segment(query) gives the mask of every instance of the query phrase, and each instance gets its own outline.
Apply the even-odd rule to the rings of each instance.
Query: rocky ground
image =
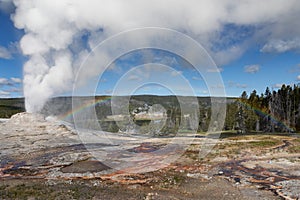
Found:
[[[14,116],[9,120],[0,121],[0,199],[165,199],[296,199],[300,199],[300,139],[295,135],[271,135],[267,134],[251,135],[230,135],[223,134],[221,139],[209,139],[200,135],[194,138],[187,135],[179,137],[180,141],[191,143],[181,156],[171,162],[162,162],[178,153],[174,147],[174,151],[158,151],[170,143],[171,138],[148,138],[141,140],[133,139],[127,136],[106,135],[110,142],[97,140],[95,133],[91,133],[85,138],[79,137],[78,133],[66,125],[54,119],[26,113],[21,113]],[[199,150],[204,143],[212,142],[216,144],[206,157],[199,157]]]

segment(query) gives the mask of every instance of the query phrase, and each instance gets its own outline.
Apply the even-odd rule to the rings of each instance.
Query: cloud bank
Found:
[[[1,78],[0,76],[0,97],[12,97],[12,93],[22,93],[22,89],[20,87],[21,83],[22,85],[22,80],[19,78],[13,77],[9,79],[7,78]]]
[[[254,65],[248,65],[244,67],[244,71],[247,73],[253,74],[257,73],[260,69],[260,66],[256,64]]]
[[[239,1],[231,0],[192,0],[188,1],[182,0],[126,0],[92,0],[88,1],[76,0],[31,0],[27,1],[19,0],[13,0],[16,10],[13,16],[15,26],[20,29],[24,29],[25,33],[19,44],[24,55],[28,56],[28,60],[24,65],[24,93],[26,100],[26,109],[30,112],[38,111],[49,97],[70,91],[76,70],[89,50],[109,36],[131,28],[154,27],[162,27],[174,29],[185,33],[195,39],[203,45],[219,65],[227,64],[236,59],[255,43],[261,44],[263,52],[281,52],[300,49],[299,41],[300,29],[297,22],[300,17],[300,0],[243,0]]]
[[[13,77],[9,79],[7,78],[0,78],[0,86],[10,86],[22,83],[22,80],[19,78]]]
[[[0,58],[7,59],[11,59],[12,57],[11,52],[10,54],[9,50],[4,47],[0,46]]]

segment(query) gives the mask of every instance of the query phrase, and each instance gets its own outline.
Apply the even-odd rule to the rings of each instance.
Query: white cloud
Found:
[[[206,70],[208,71],[206,72],[215,73],[221,73],[223,70],[223,68],[210,68]]]
[[[105,78],[101,78],[99,82],[102,83],[106,83],[108,80]],[[94,79],[97,80],[99,79]]]
[[[200,90],[200,93],[203,94],[208,94],[209,93],[208,90]]]
[[[200,80],[198,81],[203,80],[201,77],[193,76],[192,79],[195,80]]]
[[[25,34],[21,40],[20,45],[24,54],[28,55],[29,59],[24,68],[24,94],[26,98],[26,106],[28,111],[37,111],[50,96],[59,94],[71,90],[73,77],[87,51],[111,35],[134,28],[151,27],[163,27],[177,30],[187,34],[204,46],[219,66],[227,64],[241,56],[251,45],[258,44],[263,45],[262,51],[275,51],[299,50],[300,46],[297,45],[300,32],[299,24],[300,12],[300,0],[246,0],[242,1],[222,0],[192,0],[188,1],[182,0],[126,0],[92,0],[88,1],[76,0],[71,1],[67,0],[54,1],[50,0],[33,0],[29,1],[15,0],[16,12],[13,18],[16,27],[25,30]],[[232,24],[243,27],[248,26],[257,31],[245,38],[248,42],[240,41],[236,43],[236,36],[240,33],[229,35],[224,42],[223,40],[227,32],[223,32],[226,24]],[[70,46],[84,34],[87,41],[86,45],[76,45],[70,52]],[[85,72],[87,77],[101,71],[98,66],[97,70],[92,69]],[[100,59],[94,59],[95,63],[89,63],[92,67],[100,60],[108,60],[110,55],[105,55]],[[275,45],[273,41],[285,41],[285,44]],[[222,48],[215,48],[216,41]],[[133,38],[140,41],[143,37],[141,34],[141,38]]]
[[[246,84],[237,84],[236,87],[239,88],[247,88],[249,86]]]
[[[278,83],[277,84],[273,84],[272,87],[277,89],[282,87],[283,83],[282,84]]]
[[[0,58],[7,59],[11,59],[12,57],[11,53],[8,51],[9,50],[4,47],[0,46]]]
[[[142,51],[143,55],[145,54],[146,56],[143,57],[146,57],[145,62],[146,64],[147,62],[148,61],[153,62],[154,60],[157,64],[158,63],[169,66],[174,66],[178,65],[178,63],[177,59],[173,56],[166,55],[163,53],[160,54],[162,55],[151,55],[152,54],[150,53],[152,52],[146,51]],[[151,56],[147,56],[149,53]]]
[[[22,88],[13,87],[4,91],[7,91],[5,92],[14,93],[22,93],[23,92]]]
[[[13,77],[9,79],[7,78],[0,78],[0,87],[14,87],[20,84],[21,82],[22,84],[22,80],[19,78],[18,78]]]
[[[260,70],[260,66],[256,64],[254,65],[248,65],[244,67],[244,72],[253,74],[258,72]]]
[[[266,53],[270,52],[274,52],[281,53],[292,50],[299,50],[300,48],[300,38],[295,38],[297,39],[286,40],[288,41],[280,40],[275,40],[271,41],[264,45],[262,49],[261,50],[262,52],[266,52]]]
[[[172,77],[177,76],[178,76],[182,75],[182,71],[172,71],[171,74]]]
[[[20,78],[12,77],[11,80],[13,83],[22,83],[22,80]]]
[[[241,56],[244,52],[245,51],[245,47],[239,46],[232,46],[228,48],[215,52],[210,52],[210,54],[214,60],[216,62],[217,66],[222,66],[227,64],[235,60]]]
[[[298,81],[300,81],[300,75],[298,75],[297,78]]]
[[[129,81],[140,81],[143,79],[139,76],[134,74],[130,75],[127,77],[128,82]]]
[[[2,84],[3,85],[8,83],[8,79],[4,78],[0,78],[0,86]]]
[[[9,97],[10,95],[10,93],[5,91],[0,90],[0,96],[1,98],[5,97]]]
[[[247,88],[249,86],[246,84],[237,83],[233,81],[229,81],[228,84],[229,87],[243,88]]]

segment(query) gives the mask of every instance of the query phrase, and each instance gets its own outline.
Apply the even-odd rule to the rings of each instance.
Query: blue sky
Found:
[[[25,58],[18,49],[18,42],[22,36],[24,32],[15,28],[12,21],[10,19],[10,14],[6,13],[2,11],[0,14],[0,25],[1,29],[0,46],[0,97],[19,97],[23,96],[22,87],[22,80],[23,75],[22,68]]]
[[[276,89],[283,84],[300,84],[300,41],[299,37],[300,29],[295,16],[300,7],[298,1],[288,1],[283,5],[279,3],[275,10],[268,8],[255,14],[256,18],[250,15],[237,14],[244,5],[232,5],[238,11],[219,16],[222,20],[207,15],[211,22],[200,31],[196,29],[207,22],[201,20],[201,16],[195,21],[186,19],[182,22],[172,15],[173,10],[178,10],[175,3],[171,14],[165,17],[170,19],[157,24],[161,27],[166,27],[178,30],[186,33],[205,47],[219,68],[224,84],[227,96],[239,96],[244,90],[249,93],[254,89],[263,94],[266,87]],[[59,17],[54,17],[53,22],[46,19],[51,15],[52,9],[48,16],[42,12],[29,12],[30,9],[45,9],[41,3],[34,5],[27,5],[28,11],[20,9],[16,14],[11,2],[7,1],[7,5],[2,2],[0,8],[0,97],[23,97],[23,67],[27,62],[27,67],[36,61],[39,55],[47,55],[46,64],[49,68],[40,75],[42,76],[56,64],[52,63],[59,63],[58,54],[65,55],[61,62],[72,67],[79,61],[74,58],[85,53],[103,38],[127,29],[132,28],[131,25],[119,29],[120,24],[129,24],[148,25],[148,15],[141,14],[140,21],[128,15],[118,14],[100,22],[94,21],[88,21],[93,12],[92,6],[87,9],[86,15],[83,9],[82,19],[76,18],[76,5],[74,5],[74,12],[67,19],[72,18],[72,22],[68,23],[65,17],[58,14],[57,7],[55,13]],[[116,59],[112,68],[104,73],[97,90],[98,94],[111,94],[117,81],[129,70],[133,67],[144,63],[140,52],[123,58]],[[184,67],[183,61],[175,55],[163,54],[153,51],[154,56],[152,61],[165,64],[172,67],[189,80],[197,95],[205,96],[209,95],[208,90],[200,75],[188,67]],[[58,81],[60,76],[55,75],[46,80],[57,78],[54,83],[44,85],[36,89],[36,91],[49,91],[50,96],[71,95],[71,90],[70,86],[60,90],[55,89],[69,80]],[[152,86],[143,87],[135,93],[167,94],[169,90]],[[36,36],[41,41],[44,34],[51,35],[47,41],[42,41],[41,45],[33,40],[28,40],[29,36]],[[150,8],[160,13],[160,8],[158,3]],[[95,17],[106,19],[100,12],[95,12]],[[44,79],[37,81],[36,77],[30,81],[36,85]],[[44,32],[50,25],[53,30],[46,33]],[[185,7],[187,12],[192,9],[193,5]],[[34,75],[38,68],[34,68],[30,73]],[[55,29],[58,34],[59,38],[52,34]],[[141,9],[143,5],[137,3],[136,7]],[[125,11],[132,9],[123,5]],[[67,32],[63,32],[63,27],[68,27]],[[107,4],[108,9],[113,9],[112,5]],[[26,6],[21,3],[16,7]],[[36,92],[28,92],[29,96]],[[155,20],[151,25],[157,25]],[[65,8],[63,2],[60,7]],[[26,38],[20,43],[22,37]],[[220,5],[221,11],[225,10]],[[179,24],[173,24],[173,20]],[[36,65],[42,65],[43,61]],[[29,83],[28,88],[33,87]],[[91,26],[94,22],[96,27]],[[250,4],[249,13],[252,8]],[[99,37],[95,39],[97,33]],[[84,47],[86,51],[81,51]],[[69,68],[65,70],[70,72]]]

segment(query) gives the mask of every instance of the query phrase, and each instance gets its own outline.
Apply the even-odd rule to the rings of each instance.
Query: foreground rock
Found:
[[[128,155],[141,154],[147,157],[149,152],[155,151],[169,142],[171,138],[149,138],[146,143],[141,144],[134,140],[124,137],[122,140],[113,134],[110,139],[114,140],[114,147],[104,143],[94,144],[92,136],[90,145],[94,148],[108,148],[116,149],[120,144],[124,150],[121,155],[116,150],[102,159],[95,159],[83,144],[74,130],[55,119],[46,119],[40,115],[25,113],[20,113],[0,124],[0,199],[26,199],[30,198],[51,199],[150,199],[276,199],[275,193],[268,190],[258,190],[256,184],[243,184],[249,174],[244,175],[238,171],[245,162],[236,162],[236,167],[230,168],[230,156],[221,155],[209,161],[209,156],[201,162],[197,157],[199,152],[193,149],[206,138],[196,138],[192,145],[181,158],[172,164],[158,170],[146,173],[132,173],[128,170],[117,170],[108,166],[102,161],[114,158],[120,158],[126,161],[132,161],[123,153],[128,151]],[[291,183],[282,183],[281,188],[291,188]],[[180,139],[188,141],[191,137],[183,137]],[[227,145],[227,141],[220,141]],[[278,186],[275,191],[280,191]],[[161,158],[167,155],[162,154]],[[159,160],[159,156],[154,159]],[[150,164],[145,162],[145,166]]]
[[[1,126],[0,142],[1,154],[2,156],[9,155],[16,155],[25,154],[33,151],[42,149],[47,148],[59,147],[72,145],[80,143],[78,138],[76,134],[68,129],[65,125],[62,124],[57,121],[49,121],[45,120],[43,116],[35,114],[24,113],[20,113],[15,115],[9,120],[4,123],[0,124]]]

